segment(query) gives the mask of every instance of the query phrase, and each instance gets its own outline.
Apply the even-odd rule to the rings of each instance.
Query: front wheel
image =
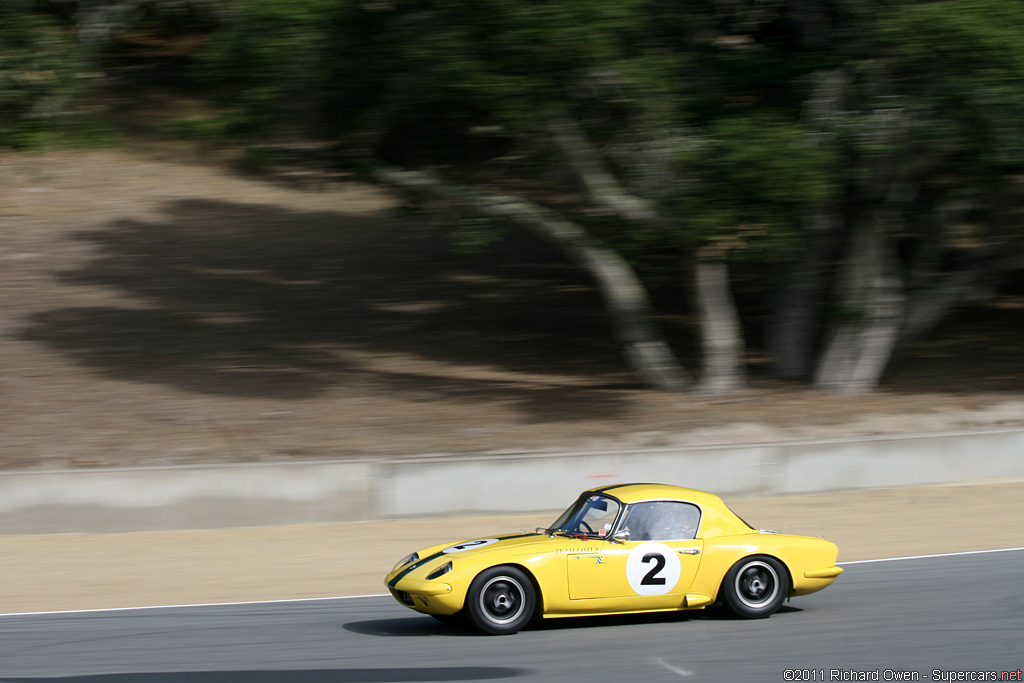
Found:
[[[722,586],[722,598],[733,613],[742,618],[765,618],[776,612],[786,599],[789,589],[789,575],[783,564],[774,558],[765,556],[746,557],[733,565],[727,573]]]
[[[497,635],[512,634],[521,629],[533,615],[536,599],[532,582],[522,570],[507,565],[488,569],[480,573],[473,581],[468,592],[465,607],[465,613],[470,623],[483,633]]]

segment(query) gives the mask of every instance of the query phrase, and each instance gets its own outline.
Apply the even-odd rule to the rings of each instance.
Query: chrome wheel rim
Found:
[[[742,604],[752,609],[761,609],[773,602],[780,590],[780,583],[778,574],[774,567],[763,561],[758,560],[747,563],[737,573],[735,581],[736,594]]]
[[[520,617],[525,608],[525,590],[519,582],[509,576],[497,576],[486,582],[480,591],[479,604],[482,612],[493,624],[508,624]]]

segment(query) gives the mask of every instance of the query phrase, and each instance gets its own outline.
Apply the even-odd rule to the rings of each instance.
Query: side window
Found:
[[[700,510],[693,504],[679,502],[660,501],[656,502],[635,503],[629,506],[622,526],[630,531],[630,541],[656,541],[689,540],[695,538],[700,519]]]

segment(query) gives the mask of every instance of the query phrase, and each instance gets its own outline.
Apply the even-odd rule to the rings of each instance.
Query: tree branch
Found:
[[[670,223],[658,210],[653,202],[635,195],[626,190],[606,168],[575,122],[563,119],[550,121],[548,125],[549,133],[556,144],[564,153],[583,186],[590,201],[600,209],[629,221],[641,223],[661,229],[669,228]]]
[[[653,311],[646,290],[628,263],[617,253],[592,236],[581,226],[565,219],[554,212],[525,199],[488,194],[442,180],[429,173],[372,166],[369,171],[372,178],[383,184],[456,203],[486,217],[508,221],[555,243],[576,263],[587,270],[595,280],[604,299],[615,334],[624,348],[627,361],[644,383],[655,388],[673,391],[686,390],[692,385],[653,320]]]
[[[926,289],[912,297],[908,303],[906,315],[900,335],[899,344],[904,347],[920,339],[930,332],[955,307],[967,300],[979,281],[1024,269],[1024,249],[1002,254],[991,259],[979,260],[973,267],[947,275],[940,284]]]

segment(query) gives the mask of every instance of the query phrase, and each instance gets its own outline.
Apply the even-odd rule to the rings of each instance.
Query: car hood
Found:
[[[435,546],[419,551],[421,558],[432,557],[439,557],[443,555],[451,556],[452,559],[497,550],[505,551],[522,546],[526,546],[550,540],[550,535],[534,532],[524,532],[517,534],[509,534],[471,539]]]
[[[416,561],[395,568],[389,575],[389,585],[420,568],[445,558],[453,560],[495,552],[507,553],[511,551],[532,552],[536,548],[551,552],[568,552],[572,550],[583,552],[598,550],[601,546],[598,539],[577,539],[560,535],[555,537],[545,533],[525,532],[520,534],[500,535],[472,539],[429,547],[418,551],[419,557]]]
[[[526,550],[528,546],[541,546],[548,550],[565,552],[570,548],[583,552],[596,551],[603,547],[607,539],[591,537],[573,537],[562,534],[554,535],[542,532],[523,532],[518,534],[499,535],[466,540],[455,543],[435,546],[419,551],[420,558],[448,555],[452,559],[493,551],[507,551],[522,548]]]

